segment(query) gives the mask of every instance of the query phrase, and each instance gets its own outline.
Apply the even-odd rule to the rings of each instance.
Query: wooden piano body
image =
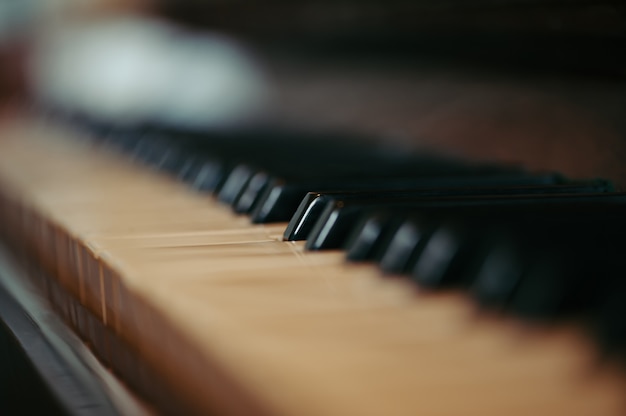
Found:
[[[162,174],[139,167],[80,138],[79,132],[24,114],[3,121],[0,143],[0,231],[11,263],[19,265],[28,281],[17,284],[4,275],[3,283],[13,295],[33,290],[91,350],[94,356],[144,403],[138,406],[127,398],[101,408],[103,415],[116,408],[119,413],[318,415],[580,414],[624,414],[624,376],[615,362],[600,360],[596,349],[577,322],[554,325],[537,325],[477,309],[470,299],[459,293],[427,294],[404,279],[385,277],[374,266],[346,263],[342,251],[306,252],[300,243],[281,241],[285,224],[253,225],[207,196],[195,192]],[[575,177],[605,176],[624,186],[626,174],[621,161],[624,150],[623,98],[624,84],[619,76],[602,79],[580,77],[500,75],[497,71],[447,69],[442,75],[439,64],[361,68],[358,61],[331,60],[311,72],[307,56],[296,59],[269,61],[278,80],[277,103],[268,117],[306,126],[314,112],[316,127],[351,130],[383,137],[397,146],[441,148],[472,159],[521,162],[534,169],[554,169]]]

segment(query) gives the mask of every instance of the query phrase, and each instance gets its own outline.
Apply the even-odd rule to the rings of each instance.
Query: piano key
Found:
[[[179,177],[184,167],[186,162],[189,158],[189,155],[181,147],[174,145],[174,146],[166,144],[165,149],[161,157],[154,166],[157,169],[175,177]]]
[[[626,229],[626,221],[616,221],[615,217],[597,218],[594,213],[611,211],[601,206],[564,222],[557,221],[563,214],[553,211],[496,213],[489,217],[456,216],[454,221],[444,222],[429,238],[425,248],[412,258],[411,277],[423,287],[434,288],[457,286],[468,289],[481,305],[508,311],[529,318],[552,319],[595,307],[602,301],[606,288],[614,285],[614,270],[618,269],[619,252],[626,248],[620,237]]]
[[[509,215],[518,212],[533,213],[543,211],[556,212],[566,208],[569,215],[584,215],[587,209],[593,212],[603,209],[614,210],[613,215],[617,214],[626,200],[625,194],[554,194],[506,195],[507,190],[500,195],[490,195],[483,190],[474,190],[478,194],[457,196],[403,196],[396,199],[389,198],[386,202],[382,198],[350,199],[324,200],[321,194],[323,210],[307,237],[307,248],[314,250],[336,248],[341,247],[360,217],[366,210],[386,207],[419,213],[426,212],[432,214],[433,212],[467,214],[488,217],[495,212],[500,213],[505,212]],[[288,230],[291,231],[298,228],[298,220]]]
[[[151,139],[142,135],[133,142],[129,152],[131,159],[139,163],[145,163],[148,159],[152,150],[152,146]]]
[[[233,204],[233,210],[237,213],[243,214],[248,213],[255,209],[255,208],[259,202],[260,196],[267,187],[272,179],[270,175],[262,171],[254,174],[250,179],[240,195]]]
[[[287,181],[283,179],[273,178],[255,203],[256,208],[250,212],[251,218],[254,223],[262,223],[284,221],[288,221],[292,216],[307,193],[313,191],[322,193],[346,191],[405,190],[421,188],[439,188],[489,186],[499,187],[510,186],[548,185],[560,183],[565,180],[559,175],[554,173],[536,174],[530,174],[522,172],[513,173],[504,171],[500,173],[470,173],[463,176],[447,175],[437,176],[417,174],[413,177],[370,176],[370,174],[363,174],[359,181],[352,178],[343,181],[333,177],[325,181],[315,180]],[[609,184],[606,189],[611,189]]]
[[[422,287],[433,290],[452,287],[465,289],[477,280],[481,270],[490,252],[500,246],[500,240],[494,237],[495,229],[508,224],[495,212],[490,218],[477,218],[470,216],[454,215],[448,218],[438,218],[431,232],[420,235],[421,240],[414,250],[410,253],[404,266],[411,279]],[[408,223],[419,225],[422,221],[413,219]],[[510,221],[514,221],[517,216],[514,212]]]
[[[578,285],[579,275],[566,275],[567,270],[564,266],[563,262],[553,257],[556,253],[552,252],[549,258],[546,253],[542,253],[530,259],[530,263],[506,307],[507,310],[529,319],[541,319],[550,320],[562,315],[564,304],[568,296],[568,289]]]
[[[626,285],[622,282],[618,282],[608,293],[603,302],[593,313],[591,317],[591,330],[602,348],[604,353],[613,356],[618,356],[623,361],[626,357]]]
[[[466,180],[466,184],[472,184],[476,186],[462,186],[446,188],[435,187],[440,178],[435,179],[431,182],[427,180],[416,180],[424,186],[417,188],[408,188],[403,185],[409,185],[410,181],[400,181],[400,190],[392,191],[385,189],[378,191],[374,188],[362,191],[343,192],[337,191],[327,191],[307,194],[291,218],[287,227],[284,238],[291,241],[307,239],[313,226],[323,211],[323,206],[333,200],[344,200],[342,204],[349,200],[351,204],[358,204],[361,199],[365,206],[376,205],[392,205],[398,200],[403,203],[412,198],[431,198],[436,196],[444,198],[467,195],[514,195],[557,194],[607,192],[611,190],[612,186],[609,182],[602,180],[597,180],[559,185],[532,186],[532,185],[509,187],[491,186],[494,181],[489,177],[479,176]],[[544,175],[538,175],[536,179],[542,182],[547,179]],[[389,180],[390,188],[398,185]],[[528,181],[532,183],[533,177],[528,177]]]
[[[195,190],[202,192],[209,192],[214,193],[221,188],[228,175],[229,167],[214,159],[213,159],[202,156],[197,158],[196,158],[193,164],[185,174],[182,179],[189,184]]]
[[[245,165],[241,165],[230,171],[222,186],[219,186],[222,182],[221,176],[227,172],[215,166],[203,166],[199,168],[196,163],[194,170],[187,167],[187,174],[194,178],[191,182],[193,187],[200,190],[215,190],[219,189],[218,198],[223,201],[234,205],[235,211],[241,213],[250,211],[259,204],[259,196],[264,195],[273,195],[274,202],[282,198],[276,198],[276,191],[261,192],[267,188],[270,177],[262,171],[254,173],[252,169]],[[338,179],[336,173],[331,172],[329,180],[318,185],[322,187],[329,187],[328,183],[333,183],[337,186],[342,185],[340,189],[346,187],[360,187],[367,183],[369,187],[375,187],[376,180],[371,178],[362,178],[364,182],[343,184]],[[261,213],[275,214],[278,204],[269,207],[269,212],[266,201],[261,201]],[[390,185],[384,181],[379,181],[381,187],[387,188],[392,187],[400,188],[404,186],[401,179],[395,185]],[[282,208],[284,213],[283,217],[275,217],[274,220],[284,220],[290,213],[291,209]],[[184,164],[178,160],[171,162],[175,164],[169,170],[175,170]],[[429,160],[426,166],[435,165],[435,171],[440,168],[433,160]],[[160,160],[156,161],[157,165],[165,163],[164,156],[157,156]],[[137,148],[141,151],[144,140],[139,140]],[[259,215],[254,215],[252,220],[259,223]],[[536,177],[534,180],[542,181],[546,178]],[[550,175],[545,175],[551,180],[556,180]],[[266,216],[262,219],[266,221],[272,216]],[[150,160],[150,155],[142,157]],[[493,180],[486,177],[484,181]],[[299,192],[303,192],[304,188],[300,188]],[[252,177],[257,179],[251,182]],[[512,175],[518,180],[517,175]],[[165,159],[168,154],[166,150]],[[510,179],[499,179],[505,181]]]
[[[201,168],[203,161],[201,157],[188,155],[178,170],[175,174],[176,178],[183,182],[192,182],[198,174]]]
[[[565,302],[570,302],[568,292],[574,294],[580,290],[580,277],[590,270],[590,264],[585,256],[580,256],[580,251],[572,246],[579,245],[589,251],[596,251],[588,242],[594,239],[593,232],[585,232],[583,223],[575,236],[571,236],[571,240],[562,236],[568,234],[567,230],[560,226],[552,227],[546,225],[549,220],[544,218],[534,224],[529,224],[523,229],[511,229],[510,225],[507,233],[501,233],[491,240],[486,258],[470,288],[473,295],[482,306],[500,309],[506,309],[525,316],[546,317],[553,318],[558,314],[565,312]],[[593,302],[594,293],[588,292],[589,305]],[[602,274],[602,267],[595,267],[596,275]],[[568,276],[568,282],[561,281],[564,275]],[[553,236],[560,235],[560,239]]]
[[[312,192],[307,194],[298,207],[288,224],[284,234],[284,239],[288,241],[296,241],[309,239],[312,231],[329,205],[336,205],[340,208],[344,208],[349,203],[353,220],[369,208],[382,208],[397,201],[412,203],[416,200],[430,200],[429,197],[437,196],[442,197],[459,193],[470,193],[475,191],[462,188],[447,188],[443,189],[435,188],[419,188],[421,189],[390,191],[381,191],[369,190],[360,192],[356,191],[350,192]]]
[[[471,286],[470,290],[473,296],[481,306],[496,309],[502,309],[508,302],[517,288],[527,268],[527,263],[524,259],[524,255],[528,255],[520,244],[515,242],[512,237],[504,235],[500,235],[494,239],[495,243],[493,249],[486,256]]]
[[[345,246],[347,251],[346,255],[346,259],[350,261],[368,261],[379,260],[382,242],[386,235],[394,233],[404,220],[404,215],[393,215],[388,212],[378,212],[364,215],[361,220],[355,227],[351,234],[348,238]]]
[[[214,188],[219,190],[218,199],[233,205],[236,212],[243,213],[251,211],[256,205],[263,205],[260,212],[267,215],[260,215],[258,210],[253,217],[253,222],[261,222],[286,220],[296,206],[296,200],[309,189],[339,189],[388,188],[397,189],[417,186],[421,180],[426,183],[424,176],[431,177],[445,173],[446,177],[432,181],[440,185],[447,183],[477,183],[466,178],[450,177],[454,173],[461,173],[484,176],[484,182],[499,184],[556,182],[560,179],[555,174],[537,175],[527,175],[513,167],[473,166],[448,159],[426,156],[403,158],[390,160],[387,155],[378,155],[373,148],[353,147],[342,145],[338,147],[334,144],[329,148],[327,139],[323,145],[300,140],[287,143],[284,137],[279,135],[273,139],[280,146],[266,145],[273,152],[269,153],[247,136],[241,144],[248,149],[237,152],[236,159],[248,161],[229,171],[223,189],[219,184]],[[204,153],[225,161],[232,160],[236,149],[227,141],[220,137],[213,146],[213,136],[202,140],[193,136],[187,137],[176,137],[189,149],[199,148]],[[270,176],[263,171],[252,168],[250,164],[261,166],[266,165],[279,174],[273,181],[280,177],[288,177],[290,186],[279,191],[281,198],[277,198],[274,188],[265,193]],[[144,132],[135,147],[137,156],[149,164],[154,152],[144,155],[147,141],[154,140],[157,148],[167,134]],[[324,165],[324,172],[315,172],[316,180],[307,179],[307,167]],[[391,185],[388,177],[412,175],[403,185],[401,178]],[[199,184],[206,181],[199,180],[192,182],[196,188],[206,190],[213,187]],[[286,195],[290,201],[290,207],[282,206]],[[265,204],[271,194],[275,205]],[[249,186],[252,174],[259,178]],[[163,158],[158,150],[157,160]],[[360,176],[359,180],[353,179],[354,175]],[[277,211],[285,212],[277,217]],[[291,193],[291,197],[286,193],[287,188]]]
[[[424,237],[425,242],[422,250],[415,258],[414,266],[408,265],[411,269],[411,278],[424,288],[432,288],[449,287],[455,285],[463,285],[472,277],[472,271],[468,266],[477,254],[480,235],[473,233],[466,227],[458,223],[445,221],[428,236]]]
[[[601,220],[594,213],[609,213],[609,206],[599,206],[585,214],[571,217],[564,222],[558,220],[565,215],[555,211],[531,214],[525,217],[518,212],[512,217],[498,215],[480,218],[465,217],[462,228],[446,226],[423,239],[428,241],[427,248],[409,252],[420,240],[409,233],[392,241],[398,246],[389,248],[380,267],[385,271],[399,273],[409,268],[413,279],[423,287],[434,288],[456,286],[468,287],[481,305],[509,311],[527,318],[553,319],[577,311],[587,310],[601,304],[604,294],[601,288],[613,285],[610,275],[619,268],[615,261],[626,247],[619,237],[626,229],[626,223],[612,215]],[[489,228],[497,228],[498,223],[509,230],[509,237],[500,230],[493,232]],[[539,261],[548,253],[550,261]],[[571,258],[562,254],[566,249]],[[420,221],[409,220],[407,224],[416,223]],[[619,200],[616,209],[621,212]],[[596,276],[590,281],[589,276]]]
[[[242,164],[235,167],[228,175],[223,185],[217,194],[218,201],[228,204],[233,204],[238,198],[244,190],[245,187],[249,182],[254,174],[254,171],[247,165]]]
[[[411,265],[415,263],[416,259],[425,247],[426,243],[438,224],[438,219],[424,219],[418,220],[407,220],[398,227],[389,239],[389,242],[381,242],[382,246],[380,250],[382,254],[380,259],[379,266],[384,272],[398,274],[408,272]]]
[[[332,191],[413,189],[417,187],[431,187],[463,183],[474,184],[478,183],[487,184],[551,183],[560,180],[557,174],[531,175],[520,172],[510,173],[514,168],[502,168],[500,175],[495,175],[491,168],[473,167],[459,164],[454,166],[447,160],[441,161],[451,173],[441,174],[441,168],[429,157],[425,167],[423,158],[416,158],[413,162],[415,166],[389,165],[388,160],[368,160],[363,163],[345,158],[344,163],[351,166],[347,172],[344,166],[333,168],[328,166],[323,156],[316,156],[312,163],[326,168],[321,171],[315,168],[313,178],[301,159],[295,166],[272,167],[272,175],[262,170],[255,174],[257,181],[245,183],[244,188],[234,202],[230,201],[237,213],[251,213],[253,222],[258,223],[288,220],[306,193],[312,190],[324,192]],[[465,177],[453,176],[455,173],[464,172]]]
[[[618,256],[626,247],[621,243],[608,247],[602,243],[603,233],[581,233],[581,238],[589,238],[588,242],[582,244],[564,240],[548,245],[544,245],[542,250],[531,258],[528,269],[523,276],[506,307],[509,311],[529,319],[552,319],[587,313],[601,305],[619,279],[618,275],[619,265]],[[620,235],[625,229],[620,225]]]

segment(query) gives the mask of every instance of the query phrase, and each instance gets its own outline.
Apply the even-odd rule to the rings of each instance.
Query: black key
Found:
[[[327,201],[323,211],[307,237],[306,248],[314,250],[336,248],[341,248],[350,232],[356,224],[359,218],[368,210],[385,207],[399,209],[421,215],[430,214],[471,215],[476,218],[489,218],[495,215],[505,215],[511,218],[515,215],[542,215],[545,211],[555,213],[567,212],[569,216],[575,216],[583,218],[591,212],[607,215],[606,209],[612,211],[613,218],[618,217],[626,202],[626,194],[557,195],[548,194],[544,195],[468,195],[448,197],[430,196],[409,196],[386,201],[381,198],[361,200],[344,199]],[[564,221],[565,217],[561,218],[553,215],[552,219],[557,222]],[[293,215],[297,226],[300,221]]]
[[[387,205],[405,205],[414,201],[425,199],[432,200],[432,197],[441,197],[442,202],[448,198],[483,195],[505,196],[510,195],[523,195],[528,196],[544,194],[555,194],[601,192],[611,189],[610,183],[602,180],[596,180],[583,183],[576,183],[561,185],[533,186],[522,186],[505,188],[494,187],[425,188],[397,190],[372,190],[345,192],[319,192],[307,194],[292,216],[284,234],[284,239],[289,241],[306,240],[314,225],[322,213],[326,204],[333,200],[341,201],[340,205],[345,206],[348,202],[351,206],[360,205],[364,207],[383,208]],[[476,178],[478,184],[485,178]]]
[[[243,207],[237,212],[250,212],[252,221],[258,223],[288,221],[297,209],[300,203],[307,193],[312,191],[321,193],[359,191],[384,191],[429,188],[497,187],[544,186],[558,184],[564,180],[561,176],[551,173],[532,175],[520,172],[516,173],[505,173],[499,174],[470,174],[462,176],[446,176],[384,177],[372,177],[368,174],[364,174],[359,180],[332,177],[325,180],[299,180],[288,181],[276,178],[270,179],[267,185],[257,193],[254,204],[255,208],[248,211],[243,211],[248,207]],[[599,183],[587,192],[600,191],[609,187],[605,184]]]
[[[292,241],[307,240],[307,247],[311,249],[328,248],[340,248],[358,220],[368,209],[381,209],[390,204],[398,205],[405,204],[413,205],[419,201],[427,200],[434,194],[438,194],[440,190],[420,190],[416,191],[385,192],[369,193],[327,193],[323,194],[311,193],[307,195],[287,226],[283,239]]]
[[[472,232],[467,226],[454,222],[444,222],[435,229],[430,236],[424,237],[423,248],[417,257],[413,266],[409,265],[404,267],[411,267],[411,278],[422,287],[429,288],[436,288],[463,285],[472,277],[471,263],[477,261],[476,256],[479,252],[480,241],[481,235]]]
[[[421,244],[411,254],[406,262],[405,269],[411,275],[413,280],[422,286],[430,288],[463,287],[476,286],[481,283],[485,286],[479,286],[482,290],[481,295],[487,297],[490,292],[504,289],[494,284],[497,275],[498,282],[508,289],[507,283],[503,279],[512,278],[506,274],[518,265],[515,261],[521,250],[510,250],[510,241],[503,237],[507,234],[493,230],[509,224],[495,212],[492,216],[485,218],[478,218],[455,216],[441,221],[431,233],[422,233]],[[518,213],[514,214],[508,221],[514,221]]]
[[[368,173],[373,170],[382,176],[392,176],[402,172],[409,172],[415,170],[407,158],[393,163],[372,153],[370,149],[346,148],[343,144],[327,143],[314,143],[298,140],[284,142],[279,138],[277,144],[273,139],[261,147],[258,142],[252,143],[246,142],[236,149],[226,148],[222,144],[211,149],[211,153],[227,163],[235,165],[218,194],[218,199],[233,206],[237,212],[248,212],[254,208],[270,180],[274,180],[277,176],[289,177],[312,185],[312,181],[319,183],[333,183],[348,177],[368,176],[372,177],[377,173]],[[269,171],[275,173],[270,176]]]
[[[599,307],[592,314],[591,328],[595,336],[603,350],[610,355],[614,355],[619,354],[622,360],[626,359],[626,283],[622,280],[609,289],[603,299]]]
[[[254,174],[254,170],[245,164],[238,165],[231,171],[223,185],[217,194],[218,200],[227,204],[234,204],[242,193]]]
[[[624,221],[618,222],[595,221],[595,226],[592,221],[586,224],[572,224],[571,230],[565,230],[555,237],[552,229],[549,233],[538,233],[539,239],[535,239],[534,254],[525,273],[507,306],[507,310],[523,316],[535,319],[551,319],[574,314],[586,313],[598,307],[607,292],[621,280],[621,268],[620,259],[626,249],[626,243],[622,241],[626,228]]]
[[[145,136],[141,139],[144,144],[152,147],[152,151],[145,157],[144,162],[149,166],[155,169],[169,174],[182,179],[184,173],[188,168],[189,163],[198,159],[195,154],[166,138],[160,136],[152,137],[144,135]]]
[[[143,135],[135,142],[132,148],[129,153],[130,158],[135,161],[139,163],[143,163],[148,160],[152,151],[151,140]]]
[[[228,173],[228,168],[224,164],[212,159],[200,158],[193,161],[188,171],[187,170],[184,174],[183,180],[188,183],[196,190],[203,192],[214,192],[219,189],[225,180]]]
[[[271,180],[271,177],[265,172],[261,171],[254,174],[250,179],[240,195],[233,204],[234,211],[241,214],[248,213],[254,209],[259,202],[259,197],[267,187]]]
[[[346,258],[350,261],[365,261],[374,260],[380,251],[380,247],[386,235],[393,233],[400,224],[404,217],[393,216],[388,213],[382,213],[378,213],[365,215],[360,222],[354,229],[351,236],[347,240],[345,247],[347,251]]]
[[[176,176],[184,164],[184,156],[176,149],[171,149],[167,150],[155,164],[155,168],[171,174]]]
[[[406,220],[401,226],[399,226],[388,243],[383,243],[384,247],[381,248],[382,255],[380,259],[379,266],[384,272],[397,274],[408,272],[410,267],[414,262],[418,255],[422,252],[435,229],[438,222],[436,219],[426,220],[427,219],[417,220]]]
[[[307,196],[314,200],[310,203],[300,207],[285,231],[284,240],[290,240],[307,239],[305,247],[310,250],[330,249],[341,248],[347,243],[347,239],[362,215],[369,210],[387,208],[407,211],[418,206],[429,206],[444,199],[438,196],[429,195],[430,190],[425,192],[419,191],[415,192],[385,193],[377,193],[375,198],[364,199],[359,195],[345,195],[340,199],[333,198],[328,194],[311,194]],[[432,190],[436,195],[440,190]],[[318,216],[318,210],[322,211]]]
[[[392,191],[379,191],[327,192],[323,193],[311,192],[306,195],[293,215],[284,233],[284,240],[291,241],[308,240],[315,226],[324,215],[328,216],[332,211],[331,206],[335,206],[339,209],[345,211],[338,214],[342,217],[342,221],[346,218],[354,220],[364,213],[369,209],[383,209],[389,205],[397,205],[405,202],[412,204],[418,201],[430,201],[434,197],[453,195],[467,191],[463,189],[439,189],[427,188],[423,189]],[[327,209],[328,213],[324,214]]]
[[[503,308],[510,300],[527,270],[528,264],[528,254],[521,244],[515,242],[513,237],[502,235],[492,239],[492,249],[488,251],[471,287],[471,291],[474,297],[482,306],[499,309]]]
[[[464,279],[454,282],[468,288],[481,305],[506,310],[525,317],[536,319],[552,319],[574,313],[581,313],[597,307],[608,287],[615,284],[620,255],[626,248],[622,237],[626,229],[626,221],[613,215],[623,211],[621,204],[588,206],[585,214],[574,202],[571,207],[578,213],[565,215],[557,210],[548,210],[533,213],[521,212],[508,217],[502,213],[476,221],[470,217],[466,217],[466,226],[475,236],[488,235],[480,244],[476,244],[478,237],[474,239],[473,261],[483,261],[478,268],[466,260]],[[494,234],[488,230],[489,226],[498,228]]]
[[[507,310],[526,318],[539,319],[553,318],[562,313],[562,307],[565,302],[568,290],[567,286],[578,284],[568,280],[579,280],[578,273],[572,274],[568,273],[569,268],[564,267],[563,261],[555,257],[558,253],[552,252],[548,254],[544,253],[533,258],[528,266],[511,298],[506,306]]]
[[[180,167],[176,175],[178,179],[184,182],[192,183],[195,178],[201,169],[203,163],[203,159],[195,155],[188,155],[183,162]]]
[[[328,203],[334,200],[327,195],[312,192],[306,195],[293,215],[284,232],[283,239],[287,241],[299,241],[307,239],[311,231],[326,209]]]
[[[158,138],[154,138],[150,137],[152,138],[147,138],[143,141],[148,149],[143,158],[142,162],[146,165],[155,169],[159,169],[167,158],[170,151],[173,147],[171,144],[169,145],[162,140]]]
[[[524,175],[519,168],[473,165],[439,157],[413,155],[401,153],[386,153],[376,146],[364,145],[362,141],[336,140],[330,138],[310,137],[298,138],[275,132],[268,134],[258,133],[254,135],[234,131],[230,135],[221,132],[209,134],[206,140],[191,134],[177,139],[181,146],[197,150],[226,164],[240,166],[232,171],[218,195],[218,199],[233,205],[236,211],[242,213],[254,212],[253,218],[254,222],[280,221],[288,219],[303,193],[311,189],[340,189],[365,188],[386,189],[390,178],[408,178],[413,182],[418,175],[427,177],[456,174],[478,174],[483,176],[506,173],[509,178],[498,179],[500,183],[518,183]],[[281,208],[285,198],[291,202],[289,208]],[[546,180],[554,183],[554,175],[546,175]],[[396,182],[395,189],[408,187]],[[246,167],[247,174],[243,175],[241,165]],[[268,207],[267,201],[277,203]],[[288,184],[286,190],[282,184]]]

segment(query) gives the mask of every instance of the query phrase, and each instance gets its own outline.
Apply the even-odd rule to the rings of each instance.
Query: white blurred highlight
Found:
[[[134,19],[119,20],[76,25],[56,30],[42,38],[35,49],[31,63],[31,80],[35,94],[44,102],[70,112],[76,112],[118,124],[135,124],[143,122],[156,122],[197,127],[232,125],[250,119],[262,110],[267,90],[260,70],[246,52],[232,41],[220,36],[205,34],[201,35],[188,33],[160,22]]]

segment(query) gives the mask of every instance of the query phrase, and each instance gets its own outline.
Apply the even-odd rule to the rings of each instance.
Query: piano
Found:
[[[620,276],[626,175],[622,164],[624,122],[623,6],[616,2],[529,1],[418,3],[270,2],[262,7],[245,1],[228,4],[162,2],[160,12],[190,26],[215,28],[232,35],[252,50],[271,98],[247,107],[258,96],[244,95],[245,119],[204,125],[212,111],[181,106],[198,114],[175,119],[169,101],[135,113],[144,119],[118,118],[120,107],[68,99],[40,90],[25,107],[2,119],[0,145],[1,316],[10,342],[23,352],[17,373],[39,375],[11,389],[13,413],[126,414],[408,415],[419,414],[624,414],[624,284]],[[166,89],[172,102],[183,96]]]

